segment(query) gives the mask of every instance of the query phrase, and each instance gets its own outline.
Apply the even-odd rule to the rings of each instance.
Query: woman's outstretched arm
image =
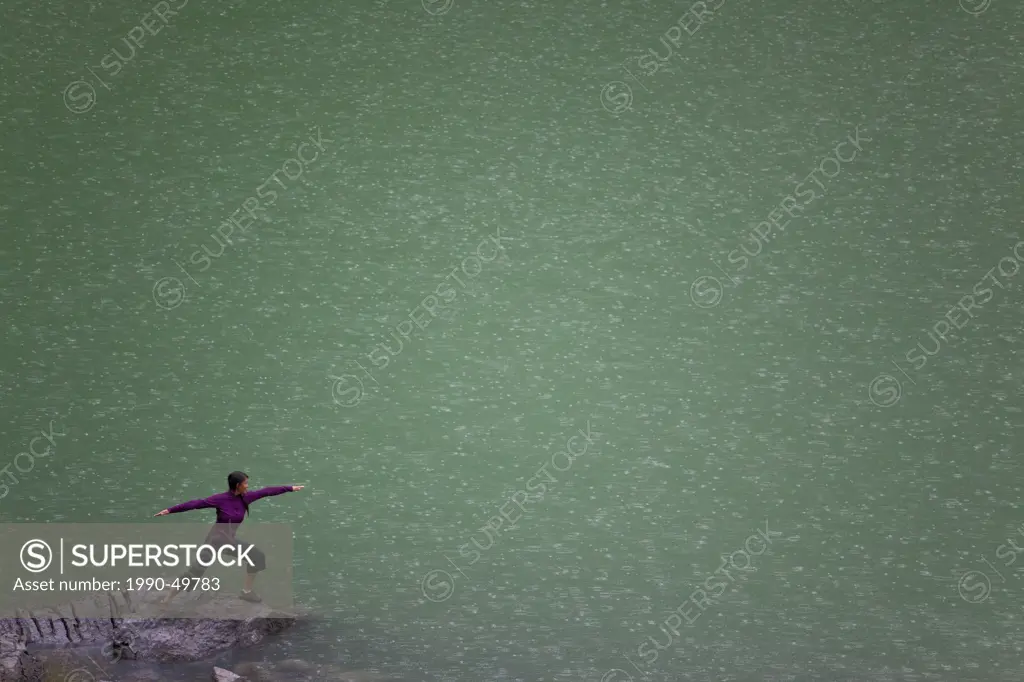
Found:
[[[215,495],[210,497],[203,499],[198,499],[176,505],[161,511],[154,516],[158,516],[200,509],[216,507]]]
[[[301,490],[305,486],[271,486],[254,491],[246,492],[243,497],[245,503],[250,503],[265,497],[280,495],[289,492]]]

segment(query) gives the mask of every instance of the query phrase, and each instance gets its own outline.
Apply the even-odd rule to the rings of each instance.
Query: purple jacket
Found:
[[[246,505],[265,497],[280,495],[292,491],[292,486],[275,486],[247,492],[242,497],[229,491],[223,492],[204,499],[193,500],[168,508],[169,513],[179,513],[199,509],[216,508],[216,524],[226,524],[226,529],[230,535],[234,536],[234,527],[242,523],[245,517]]]

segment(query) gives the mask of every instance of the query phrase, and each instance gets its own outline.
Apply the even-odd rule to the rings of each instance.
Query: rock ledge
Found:
[[[35,682],[42,675],[41,652],[45,650],[100,646],[108,662],[125,659],[155,662],[190,662],[202,660],[231,648],[253,646],[268,636],[289,628],[301,617],[298,611],[287,612],[240,600],[235,596],[214,596],[198,593],[180,593],[168,608],[158,605],[160,595],[116,592],[100,594],[43,611],[18,613],[18,618],[0,619],[0,682]]]

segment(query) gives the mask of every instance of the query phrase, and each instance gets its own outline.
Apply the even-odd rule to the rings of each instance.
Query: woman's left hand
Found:
[[[305,486],[299,485],[297,486],[292,486],[291,489],[293,491],[298,491],[302,490]]]

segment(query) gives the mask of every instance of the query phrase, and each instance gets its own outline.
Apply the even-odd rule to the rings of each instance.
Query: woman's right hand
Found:
[[[157,517],[166,515],[170,514],[168,509],[164,509],[153,516]]]

